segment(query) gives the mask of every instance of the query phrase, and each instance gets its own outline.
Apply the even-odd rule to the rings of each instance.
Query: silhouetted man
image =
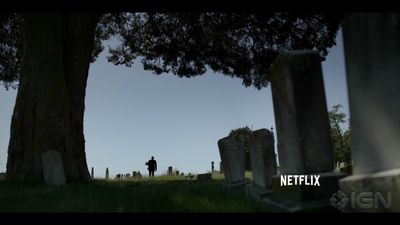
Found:
[[[154,172],[157,171],[157,163],[155,159],[154,161],[154,156],[153,156],[150,158],[152,159],[147,162],[146,163],[147,167],[148,166],[149,173],[149,177],[154,177]]]

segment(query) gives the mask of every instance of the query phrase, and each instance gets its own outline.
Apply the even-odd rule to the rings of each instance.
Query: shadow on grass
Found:
[[[214,180],[206,182],[182,179],[177,180],[159,179],[143,179],[141,180],[94,180],[82,183],[72,183],[62,186],[49,186],[33,182],[29,183],[25,183],[6,181],[0,181],[0,212],[266,212],[267,210],[261,205],[249,199],[243,194],[229,192],[222,184],[223,180]]]

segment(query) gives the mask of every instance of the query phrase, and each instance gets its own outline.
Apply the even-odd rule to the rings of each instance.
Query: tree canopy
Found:
[[[22,18],[16,14],[10,13],[6,14],[0,14],[0,82],[2,81],[7,90],[10,87],[16,87],[15,83],[19,80],[21,69],[21,38],[22,40],[21,32],[21,26]]]
[[[328,49],[334,45],[339,23],[343,16],[342,14],[288,13],[227,13],[205,12],[203,13],[112,13],[104,14],[98,24],[94,39],[95,45],[92,56],[92,62],[104,48],[103,41],[113,37],[119,40],[117,45],[109,48],[108,60],[117,65],[131,66],[136,58],[140,57],[145,69],[153,71],[157,74],[170,72],[181,77],[190,77],[203,74],[209,69],[233,77],[241,78],[245,86],[253,86],[259,89],[268,85],[269,81],[269,71],[276,56],[282,52],[298,49],[313,49],[319,52],[323,60],[328,53]],[[21,73],[21,32],[23,16],[15,13],[2,13],[0,17],[0,79],[6,87],[16,87]]]

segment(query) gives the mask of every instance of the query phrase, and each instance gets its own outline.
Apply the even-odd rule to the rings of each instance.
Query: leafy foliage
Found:
[[[142,62],[146,70],[153,70],[157,75],[166,72],[171,72],[181,77],[190,77],[205,73],[208,68],[232,77],[240,77],[246,87],[252,85],[259,89],[268,85],[270,69],[275,58],[281,52],[298,49],[313,49],[320,52],[322,59],[326,56],[329,48],[335,44],[335,39],[342,14],[304,14],[282,13],[170,13],[144,14],[135,14],[125,13],[112,18],[110,26],[111,30],[120,36],[121,44],[117,47],[110,50],[111,55],[108,59],[115,64],[132,65],[136,56],[143,56]]]
[[[21,28],[22,18],[14,13],[8,13],[4,14],[0,14],[0,83],[2,80],[6,89],[10,88],[8,87],[16,88],[16,83],[19,79],[21,71],[20,62],[21,64]]]
[[[329,112],[329,116],[331,131],[331,138],[334,150],[335,156],[335,162],[344,162],[351,165],[351,130],[350,126],[344,131],[341,126],[346,122],[347,115],[339,110],[343,107],[339,104],[334,106]]]
[[[117,65],[122,64],[130,67],[137,57],[141,57],[144,69],[153,71],[157,74],[171,72],[181,77],[191,77],[203,74],[209,69],[233,77],[241,78],[246,87],[252,85],[259,89],[268,85],[269,81],[269,71],[276,56],[282,52],[298,49],[314,49],[320,53],[322,60],[327,55],[328,49],[334,45],[339,23],[343,16],[342,14],[268,13],[226,13],[207,12],[203,13],[105,13],[98,24],[94,40],[94,47],[91,60],[93,63],[104,47],[101,42],[113,38],[119,39],[117,45],[109,48],[108,60]],[[21,24],[22,18],[16,14],[0,14],[0,80],[8,87],[17,82],[20,77],[21,41]]]

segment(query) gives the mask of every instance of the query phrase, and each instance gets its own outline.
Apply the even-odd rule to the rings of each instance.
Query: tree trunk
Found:
[[[48,150],[54,149],[59,151],[62,155],[65,173],[67,181],[77,181],[88,180],[90,176],[87,166],[85,152],[85,142],[83,132],[84,100],[91,54],[93,48],[95,27],[99,18],[98,14],[24,14],[23,38],[22,74],[19,85],[18,93],[12,119],[10,140],[8,149],[7,178],[21,180],[34,179],[43,180],[43,175],[41,161],[41,154]]]

